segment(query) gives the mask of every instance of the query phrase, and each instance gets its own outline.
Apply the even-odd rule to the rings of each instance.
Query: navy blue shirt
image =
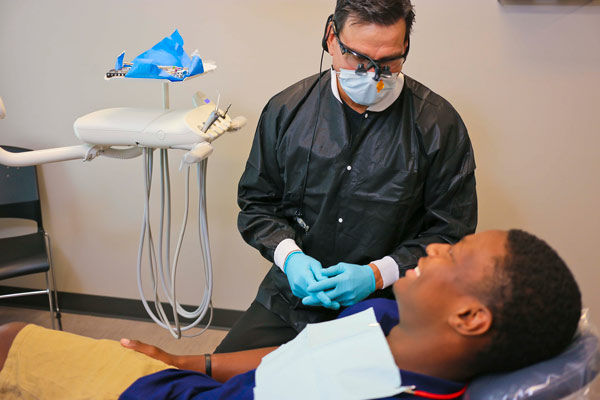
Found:
[[[255,385],[255,370],[235,376],[224,383],[220,383],[204,374],[193,371],[173,369],[168,369],[140,378],[135,382],[120,396],[120,400],[132,400],[137,399],[152,400],[165,399],[180,400],[253,399],[253,389]],[[397,306],[394,300],[379,298],[361,302],[344,310],[339,317],[347,316],[364,310],[373,307],[377,319],[385,335],[399,322]],[[450,394],[458,392],[463,388],[464,384],[445,380],[399,369],[403,386],[414,385],[417,390],[438,394]],[[403,393],[385,399],[410,399],[416,397],[410,394]]]

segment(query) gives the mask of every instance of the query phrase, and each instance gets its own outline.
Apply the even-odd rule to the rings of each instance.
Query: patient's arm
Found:
[[[236,352],[228,353],[220,353],[211,355],[212,373],[212,377],[219,382],[224,382],[236,375],[249,371],[258,367],[262,358],[263,357],[278,348],[276,347],[263,348]],[[181,369],[193,370],[205,373],[205,364],[206,360],[204,355],[175,355],[168,353],[157,347],[135,340],[121,339],[121,344],[125,347],[139,352]]]

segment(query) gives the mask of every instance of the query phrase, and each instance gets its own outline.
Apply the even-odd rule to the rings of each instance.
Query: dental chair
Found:
[[[600,399],[600,357],[599,340],[596,329],[588,320],[588,312],[584,310],[578,331],[571,345],[564,351],[556,357],[511,373],[487,375],[478,378],[470,384],[464,396],[464,400],[553,400]]]

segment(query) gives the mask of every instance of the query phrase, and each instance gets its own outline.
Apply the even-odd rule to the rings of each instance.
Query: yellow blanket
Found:
[[[16,337],[11,347],[4,367],[0,373],[0,399],[6,400],[15,399],[115,399],[138,378],[171,367],[164,363],[123,347],[118,342],[109,340],[97,340],[68,333],[51,330],[28,324]]]

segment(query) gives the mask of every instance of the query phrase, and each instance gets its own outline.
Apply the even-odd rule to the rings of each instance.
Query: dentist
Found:
[[[349,306],[368,297],[392,297],[391,285],[415,265],[430,243],[453,243],[476,230],[477,214],[473,149],[465,126],[459,115],[445,99],[401,72],[410,48],[410,34],[415,15],[410,0],[338,0],[334,13],[327,20],[321,47],[332,56],[332,69],[304,79],[274,96],[263,109],[246,167],[239,184],[238,201],[240,208],[238,226],[243,238],[273,264],[260,286],[255,300],[216,350],[222,353],[283,344],[293,338],[308,324],[335,318],[341,307]]]

